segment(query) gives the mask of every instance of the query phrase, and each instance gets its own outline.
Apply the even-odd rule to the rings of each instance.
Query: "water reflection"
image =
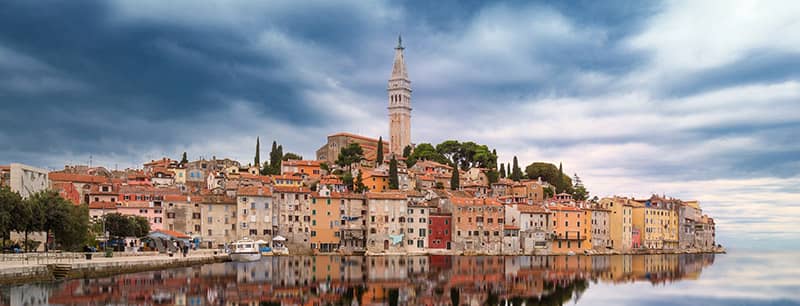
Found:
[[[226,263],[123,275],[99,279],[73,280],[56,283],[10,287],[2,289],[3,305],[55,304],[92,304],[249,305],[504,305],[560,305],[572,299],[579,299],[590,284],[596,282],[614,284],[641,282],[660,284],[686,279],[697,279],[703,268],[713,264],[715,256],[708,254],[688,255],[608,256],[550,256],[478,257],[440,256],[369,257],[319,256],[270,257],[253,263]]]

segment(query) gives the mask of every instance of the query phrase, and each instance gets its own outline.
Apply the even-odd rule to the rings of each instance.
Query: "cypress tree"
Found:
[[[451,178],[451,190],[458,190],[459,188],[460,179],[459,178],[459,171],[457,167],[453,169],[453,172]]]
[[[501,164],[500,167],[499,174],[500,172],[500,177],[502,178],[506,178],[506,175],[505,164]]]
[[[399,181],[397,165],[397,160],[396,160],[393,155],[391,161],[390,159],[389,174],[389,189],[391,189],[395,190],[399,189]]]
[[[522,177],[522,172],[520,168],[519,169],[518,161],[516,156],[514,156],[513,161],[513,168],[512,172],[511,179],[515,181],[520,181]]]
[[[564,186],[564,182],[563,167],[561,161],[559,164],[559,168],[558,181],[556,186],[558,190],[556,191],[559,193],[563,192],[565,190]]]
[[[382,136],[380,136],[378,142],[377,147],[376,162],[376,166],[382,164],[384,160],[382,159],[384,158],[383,153],[383,147]]]
[[[404,148],[403,152],[403,156],[404,158],[408,158],[411,154],[412,153],[412,149],[411,145],[408,145]]]
[[[359,171],[356,178],[354,185],[355,185],[355,189],[354,187],[355,192],[362,193],[366,191],[366,186],[363,184],[362,171]]]
[[[257,167],[260,166],[260,139],[261,138],[257,137],[256,149],[254,161],[254,165]]]
[[[187,153],[185,152],[183,152],[180,164],[183,165],[187,164],[188,162]]]

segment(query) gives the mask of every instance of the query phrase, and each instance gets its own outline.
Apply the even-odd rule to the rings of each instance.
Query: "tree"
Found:
[[[147,235],[151,230],[149,222],[146,217],[136,216],[128,216],[116,213],[105,214],[103,221],[105,223],[105,227],[110,236],[114,238],[135,237],[142,237]]]
[[[525,170],[527,177],[531,179],[535,179],[540,178],[545,181],[556,187],[555,193],[567,192],[571,194],[571,180],[566,176],[560,175],[560,171],[554,164],[542,162],[534,162],[527,166]]]
[[[384,160],[383,151],[383,145],[382,136],[380,136],[378,141],[376,153],[376,166],[382,164]]]
[[[432,161],[444,164],[450,164],[451,162],[445,157],[441,154],[429,143],[421,143],[415,147],[413,151],[409,157],[406,162],[408,167],[412,167],[418,160],[425,160]]]
[[[2,241],[2,247],[5,247],[5,241],[10,238],[10,233],[16,226],[15,224],[20,221],[20,216],[16,215],[15,214],[23,203],[23,201],[19,193],[13,192],[8,186],[0,187],[0,234]]]
[[[506,178],[506,174],[505,165],[503,164],[500,165],[500,170],[499,174],[500,178]]]
[[[351,175],[350,171],[348,171],[344,173],[341,178],[343,183],[348,189],[349,190],[355,190],[354,186],[354,182],[352,174]],[[359,173],[360,175],[360,170]]]
[[[270,156],[269,165],[265,165],[266,171],[263,171],[265,175],[273,175],[280,174],[280,163],[283,156],[282,151],[282,146],[280,149],[276,141],[273,141],[272,146],[270,152]]]
[[[260,158],[260,139],[261,138],[257,137],[256,150],[254,160],[254,165],[257,166],[261,165]]]
[[[303,157],[295,153],[289,152],[288,152],[284,154],[282,159],[283,161],[294,160],[303,160]]]
[[[354,188],[355,192],[360,193],[366,192],[367,191],[367,187],[364,185],[361,171],[359,171],[356,177],[355,183],[354,184]]]
[[[412,145],[407,145],[403,150],[403,155],[401,155],[405,158],[407,158],[411,155],[413,148],[410,146]]]
[[[589,193],[586,189],[577,173],[575,173],[574,176],[574,183],[572,192],[573,198],[574,200],[579,201],[583,201],[589,198]]]
[[[328,172],[330,170],[328,164],[326,162],[322,162],[321,164],[320,162],[320,166],[321,170]]]
[[[548,186],[548,187],[543,188],[543,196],[545,199],[552,198],[555,194],[555,190],[551,187]]]
[[[458,141],[454,140],[448,140],[436,145],[436,151],[450,161],[455,168],[460,162],[461,157],[462,153],[462,146]]]
[[[364,159],[363,154],[364,156],[363,150],[359,144],[355,143],[352,143],[347,146],[341,149],[336,162],[337,165],[343,168],[351,169],[352,164],[362,161]]]
[[[458,190],[459,188],[460,183],[459,174],[459,170],[457,167],[453,169],[450,183],[451,185],[451,190]]]
[[[499,174],[496,169],[491,169],[486,172],[486,174],[488,182],[490,185],[494,183],[498,182],[499,178]]]
[[[180,160],[180,165],[184,165],[188,163],[189,162],[187,157],[187,153],[184,151],[182,155],[181,162]]]
[[[511,177],[511,179],[515,181],[519,181],[521,180],[523,175],[521,170],[518,164],[518,161],[516,156],[514,156],[513,159],[513,167]]]
[[[399,181],[397,165],[397,161],[394,156],[391,157],[389,168],[389,189],[395,190],[399,189]]]

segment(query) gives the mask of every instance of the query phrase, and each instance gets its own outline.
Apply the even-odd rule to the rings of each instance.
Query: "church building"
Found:
[[[398,36],[398,43],[395,49],[395,53],[391,76],[388,81],[387,91],[388,95],[389,133],[389,143],[384,142],[382,155],[393,154],[401,156],[405,147],[411,145],[410,121],[411,117],[411,83],[408,76],[404,60],[402,38]],[[378,139],[349,133],[340,132],[328,136],[327,143],[316,151],[316,158],[333,166],[341,149],[351,143],[359,143],[364,151],[364,157],[368,160],[376,160]]]

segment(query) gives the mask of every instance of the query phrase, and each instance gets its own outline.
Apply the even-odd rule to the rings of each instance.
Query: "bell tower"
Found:
[[[408,77],[404,61],[402,39],[399,35],[398,40],[398,44],[395,50],[394,62],[391,76],[389,80],[387,89],[389,101],[388,107],[390,124],[390,153],[400,156],[406,146],[411,145],[410,134],[411,100],[411,83]]]

